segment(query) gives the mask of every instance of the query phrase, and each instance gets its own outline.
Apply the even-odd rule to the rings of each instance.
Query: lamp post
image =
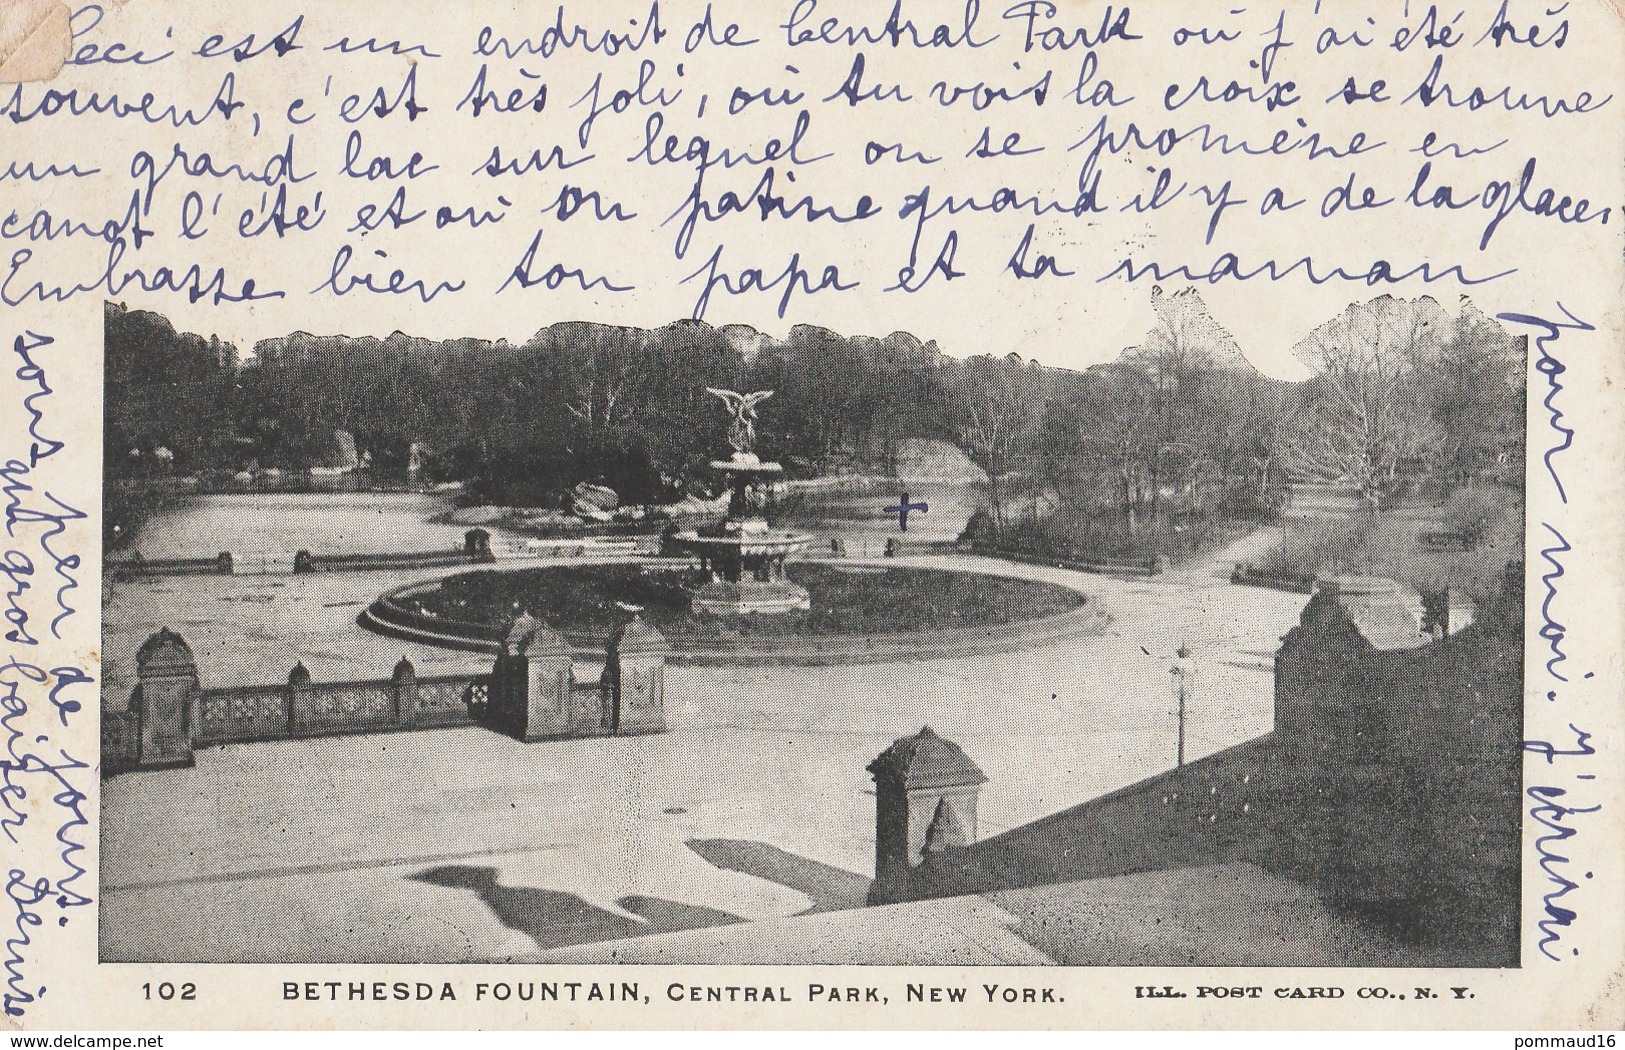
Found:
[[[1190,651],[1183,644],[1175,653],[1176,660],[1170,671],[1177,703],[1177,726],[1176,769],[1182,769],[1185,764],[1187,697],[1191,675],[1191,668],[1189,663]]]

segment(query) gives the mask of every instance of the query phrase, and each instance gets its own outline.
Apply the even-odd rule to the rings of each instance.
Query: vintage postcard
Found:
[[[1621,334],[1625,329],[1625,21],[1606,0],[1211,4],[1022,0],[650,0],[447,4],[7,0],[0,28],[1,433],[6,1021],[22,1029],[789,1028],[1505,1029],[1590,1033],[1625,1027]]]

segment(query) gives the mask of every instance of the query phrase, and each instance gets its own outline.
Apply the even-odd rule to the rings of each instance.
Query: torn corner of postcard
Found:
[[[0,85],[49,80],[58,74],[69,55],[73,37],[68,6],[56,0],[10,0],[0,11]]]

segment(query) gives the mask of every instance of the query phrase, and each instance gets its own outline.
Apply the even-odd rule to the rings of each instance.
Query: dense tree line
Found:
[[[110,477],[137,477],[172,471],[185,471],[232,460],[236,455],[235,385],[239,354],[233,345],[187,333],[177,333],[168,320],[157,314],[107,304],[105,316],[104,429],[106,470]]]
[[[296,334],[260,342],[246,361],[197,353],[198,337],[178,334],[156,314],[109,305],[107,312],[109,474],[115,478],[139,475],[133,464],[163,447],[175,473],[264,469],[301,470],[320,463],[338,428],[351,432],[379,474],[404,478],[412,445],[419,445],[434,480],[465,480],[493,499],[533,503],[559,500],[577,480],[604,481],[633,501],[661,498],[692,481],[712,479],[702,465],[725,450],[726,415],[705,386],[777,391],[761,410],[762,451],[805,473],[836,469],[887,470],[902,438],[921,436],[953,437],[949,389],[938,372],[952,360],[909,335],[846,338],[821,329],[797,326],[785,340],[768,340],[749,328],[681,322],[650,331],[579,322],[554,323],[520,345],[471,339],[437,342],[396,333],[384,338]],[[190,406],[183,418],[171,411],[177,403]]]
[[[159,315],[107,306],[107,467],[110,478],[268,468],[297,471],[321,462],[338,430],[348,430],[380,476],[404,478],[412,445],[417,445],[430,480],[464,480],[478,498],[511,503],[560,503],[580,480],[607,483],[629,501],[648,502],[715,481],[702,465],[725,448],[725,415],[704,387],[776,390],[760,409],[761,452],[804,474],[844,470],[888,473],[903,438],[926,437],[956,441],[993,476],[992,526],[1003,528],[1006,507],[1030,490],[1053,491],[1084,514],[1118,514],[1129,526],[1191,513],[1267,518],[1292,479],[1357,485],[1374,507],[1421,482],[1457,486],[1487,475],[1521,478],[1524,346],[1468,304],[1453,319],[1429,298],[1358,303],[1312,332],[1294,349],[1315,375],[1299,385],[1259,375],[1194,291],[1152,293],[1157,322],[1141,344],[1082,372],[1047,368],[1009,354],[956,359],[908,334],[848,337],[805,325],[776,340],[748,328],[683,321],[650,331],[575,321],[549,325],[524,342],[293,335],[261,341],[245,360],[229,344],[177,332]]]

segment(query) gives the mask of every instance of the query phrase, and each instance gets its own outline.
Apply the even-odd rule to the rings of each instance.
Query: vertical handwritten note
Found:
[[[7,933],[3,1001],[6,1017],[20,1016],[47,989],[32,962],[55,932],[76,919],[87,926],[96,878],[87,853],[93,838],[94,731],[96,711],[92,662],[66,645],[78,632],[70,631],[82,608],[96,604],[79,581],[93,557],[86,552],[86,504],[60,486],[64,473],[53,459],[65,450],[67,433],[55,387],[61,384],[57,341],[49,335],[26,331],[8,338],[7,372],[23,392],[5,403],[21,407],[21,413],[7,412],[0,453],[0,488],[5,508],[5,537],[0,546],[0,586],[4,625],[0,665],[0,735],[5,751],[0,758],[0,826],[11,848],[8,857],[42,859],[37,865],[15,860],[5,868],[5,895],[11,907],[0,910]]]

